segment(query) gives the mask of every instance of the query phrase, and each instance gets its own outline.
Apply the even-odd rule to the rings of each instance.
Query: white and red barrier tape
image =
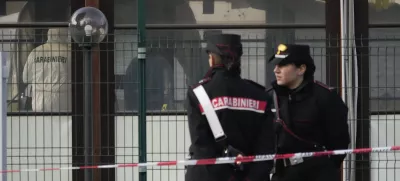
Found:
[[[333,155],[358,154],[362,153],[381,152],[395,151],[400,150],[400,146],[393,146],[391,147],[362,148],[358,149],[335,150],[331,151],[311,152],[298,153],[282,154],[258,155],[254,156],[245,156],[241,158],[232,157],[214,158],[210,159],[192,160],[167,161],[161,162],[136,163],[130,164],[101,165],[93,166],[68,167],[52,168],[29,169],[13,170],[6,170],[0,171],[0,173],[30,172],[48,171],[65,170],[95,169],[116,168],[139,167],[164,166],[187,165],[206,165],[223,164],[227,164],[241,162],[255,162],[272,160],[292,158],[311,157],[315,157]]]

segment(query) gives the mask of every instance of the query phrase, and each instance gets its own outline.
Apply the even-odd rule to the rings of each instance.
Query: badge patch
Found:
[[[284,53],[287,49],[287,46],[283,44],[280,44],[278,47],[278,52],[275,54],[280,55],[283,51]]]

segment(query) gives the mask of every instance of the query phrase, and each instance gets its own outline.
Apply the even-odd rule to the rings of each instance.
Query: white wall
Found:
[[[37,168],[55,168],[71,166],[72,160],[72,138],[71,117],[61,116],[50,116],[46,117],[36,116],[22,116],[20,117],[8,117],[7,133],[8,137],[7,142],[8,170],[32,169]],[[147,156],[148,162],[156,161],[183,160],[187,156],[186,152],[190,143],[189,136],[185,120],[187,116],[149,116],[147,119]],[[126,116],[124,117],[116,117],[115,129],[116,135],[115,139],[116,145],[116,160],[118,164],[138,163],[138,121],[136,116]],[[45,180],[60,181],[68,181],[72,180],[72,171],[64,170],[60,171],[32,172],[13,173],[8,174],[8,180],[19,181],[41,181]],[[148,180],[156,181],[159,180],[172,180],[184,180],[184,166],[171,166],[169,167],[162,167],[148,168]],[[118,168],[116,172],[117,181],[138,180],[138,168]]]
[[[7,145],[8,149],[8,169],[16,169],[52,167],[63,167],[70,166],[72,161],[72,138],[71,117],[59,116],[50,116],[46,117],[36,116],[8,117],[8,141]],[[190,139],[187,127],[186,116],[147,116],[147,158],[149,162],[177,160],[181,160],[186,158]],[[129,163],[138,163],[138,121],[136,116],[120,116],[116,118],[115,128],[116,134],[115,140],[116,142],[116,160],[118,164]],[[400,145],[400,132],[394,130],[400,130],[400,115],[381,115],[379,116],[371,116],[371,146],[376,147]],[[392,153],[375,153],[371,154],[372,164],[372,181],[395,181],[400,175],[400,163],[395,159],[400,159],[400,152]],[[48,180],[55,181],[68,181],[72,180],[72,171],[63,170],[61,171],[31,172],[15,173],[8,174],[8,180],[17,181],[44,181]],[[163,167],[148,167],[148,181],[158,181],[165,180],[184,181],[184,166],[165,166]],[[116,177],[118,181],[134,180],[138,180],[138,168],[116,168]]]
[[[147,116],[147,158],[148,162],[152,162],[176,160],[182,160],[186,158],[188,149],[190,144],[190,139],[186,120],[186,116]],[[138,121],[137,117],[129,116],[124,117],[116,117],[116,148],[116,154],[122,156],[117,156],[116,159],[118,163],[127,163],[138,162]],[[168,166],[166,167],[158,167],[148,168],[148,180],[154,181],[165,180],[184,181],[184,166]],[[138,180],[138,169],[126,168],[117,169],[117,181]],[[134,156],[129,156],[125,157],[121,155],[136,155]],[[122,148],[120,147],[135,147],[133,148]]]
[[[380,147],[400,145],[400,115],[372,115],[371,118],[371,147]],[[371,153],[371,169],[372,167],[371,176],[371,181],[383,181],[381,180],[390,181],[394,181],[399,180],[400,174],[400,151],[395,152]]]
[[[49,116],[45,117],[39,116],[21,116],[17,117],[7,117],[7,170],[13,170],[56,167],[67,167],[71,165],[72,161],[72,138],[71,117],[59,116]],[[72,171],[61,171],[35,172],[12,173],[8,174],[8,181],[39,181],[52,180],[65,181],[72,180]]]

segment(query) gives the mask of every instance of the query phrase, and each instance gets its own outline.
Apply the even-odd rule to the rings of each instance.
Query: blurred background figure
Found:
[[[163,95],[168,95],[172,88],[167,88],[171,86],[167,84],[169,79],[170,80],[173,73],[167,70],[171,70],[173,68],[168,68],[169,64],[167,59],[161,55],[155,54],[151,54],[147,56],[146,63],[146,105],[147,109],[160,111],[165,103],[169,107],[173,105],[171,102],[173,97]],[[138,90],[139,81],[138,78],[138,59],[134,58],[127,67],[126,72],[124,78],[124,99],[125,97],[124,105],[125,109],[130,111],[134,110],[138,110],[138,97],[139,99]],[[168,98],[171,98],[170,102]]]
[[[32,98],[32,110],[36,112],[66,112],[71,111],[71,63],[69,39],[68,30],[66,29],[48,29],[48,39],[46,43],[33,49],[29,55],[23,71],[23,79],[24,83],[28,84],[26,91]]]

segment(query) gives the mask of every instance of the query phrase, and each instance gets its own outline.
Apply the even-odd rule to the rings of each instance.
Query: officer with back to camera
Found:
[[[325,85],[319,82],[314,80],[315,65],[310,53],[310,47],[306,45],[285,45],[281,44],[278,48],[278,52],[269,60],[271,65],[275,66],[274,71],[276,78],[268,92],[273,96],[276,119],[275,120],[277,136],[277,153],[281,154],[303,152],[312,152],[328,150],[347,149],[350,142],[350,139],[347,122],[348,109],[337,92]],[[306,158],[277,160],[273,180],[284,181],[340,181],[340,174],[339,170],[346,155],[333,156],[311,157]]]
[[[240,36],[229,34],[224,34],[220,35],[211,35],[207,40],[207,46],[206,50],[209,56],[209,60],[210,68],[203,79],[197,84],[190,87],[187,93],[188,99],[188,122],[191,140],[190,153],[192,159],[202,159],[222,157],[236,157],[265,154],[274,154],[274,147],[273,116],[270,106],[272,99],[265,91],[264,87],[254,82],[247,80],[241,78],[240,59],[242,55],[242,48]],[[266,181],[270,180],[270,171],[273,166],[273,161],[267,161],[263,162],[227,164],[188,166],[185,177],[186,181]],[[222,131],[214,132],[218,126],[214,126],[219,124]]]
[[[37,47],[29,54],[28,59],[24,67],[22,79],[23,79],[24,83],[28,84],[28,88],[32,87],[32,110],[36,112],[67,112],[71,111],[72,100],[71,89],[71,59],[70,52],[71,48],[69,44],[70,40],[68,29],[62,28],[52,28],[48,30],[48,38],[46,43]]]

